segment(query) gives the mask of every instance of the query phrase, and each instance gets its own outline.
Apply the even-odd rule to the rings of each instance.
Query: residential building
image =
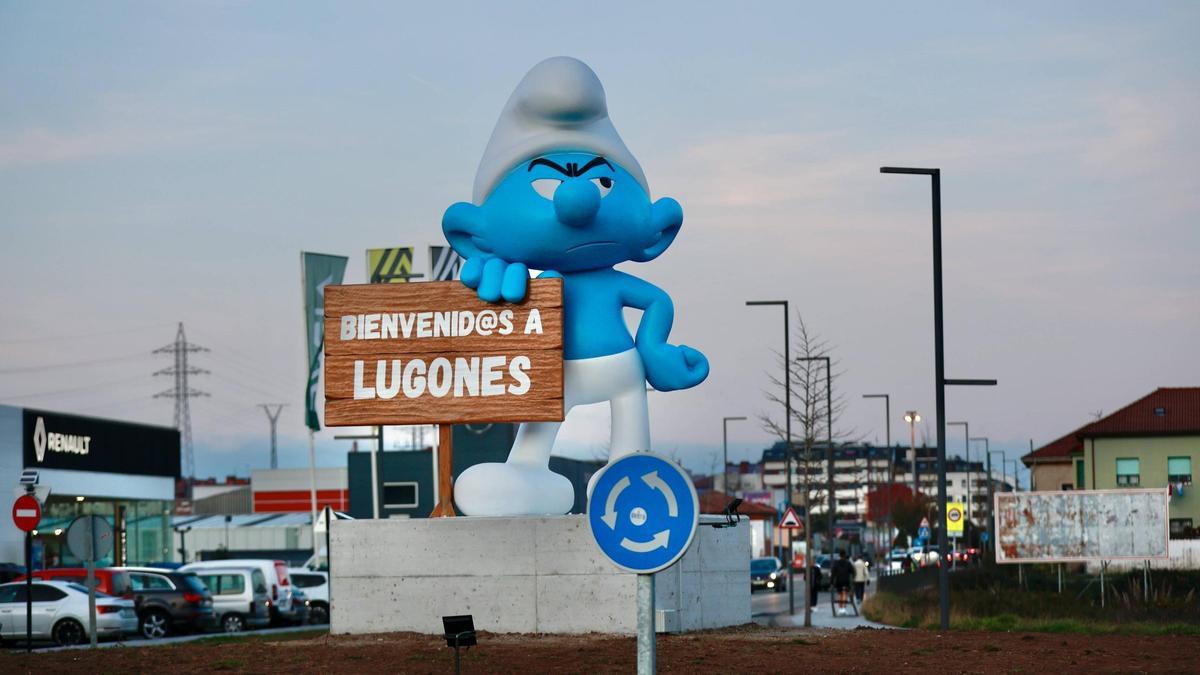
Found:
[[[1031,491],[1055,491],[1076,489],[1079,485],[1076,480],[1076,471],[1073,457],[1082,452],[1082,443],[1077,435],[1078,429],[1041,447],[1022,457],[1022,462],[1030,469]]]
[[[1160,388],[1120,409],[1078,429],[1072,434],[1077,444],[1068,451],[1073,471],[1072,485],[1077,489],[1168,488],[1171,492],[1169,507],[1170,530],[1173,536],[1192,536],[1200,520],[1200,496],[1193,494],[1191,488],[1194,466],[1200,459],[1200,387]],[[1035,466],[1040,458],[1035,456],[1043,448],[1023,458],[1028,466]]]

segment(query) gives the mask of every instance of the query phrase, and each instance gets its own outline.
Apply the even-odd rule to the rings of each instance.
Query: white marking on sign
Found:
[[[31,509],[19,509],[19,508],[15,510],[15,516],[23,518],[33,518],[38,516],[37,510]]]
[[[646,522],[647,518],[647,512],[641,507],[635,507],[630,514],[630,522],[636,526],[640,526]]]
[[[675,495],[665,482],[657,474],[656,470],[642,476],[642,480],[650,487],[658,490],[662,492],[668,503],[668,516],[673,517],[678,517],[678,504]]]
[[[617,516],[615,509],[615,504],[620,493],[630,485],[630,481],[627,476],[621,478],[615,485],[606,502],[605,513],[601,516],[601,520],[611,529],[615,529]]]
[[[663,530],[655,535],[649,542],[636,542],[624,537],[620,543],[621,547],[636,553],[646,553],[654,550],[658,548],[667,548],[669,544],[670,530]]]

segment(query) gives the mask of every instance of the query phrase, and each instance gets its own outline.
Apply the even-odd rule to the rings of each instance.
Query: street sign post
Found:
[[[670,566],[684,555],[695,535],[698,526],[699,506],[697,494],[690,478],[678,465],[655,454],[644,452],[623,456],[604,468],[596,475],[593,489],[588,501],[587,518],[590,530],[601,552],[616,566],[638,574],[637,599],[638,629],[638,674],[645,675],[655,672],[655,640],[654,573]]]
[[[87,569],[87,582],[89,601],[89,631],[91,647],[95,648],[97,644],[96,619],[96,588],[95,569],[97,560],[106,556],[112,551],[114,540],[112,527],[105,518],[94,515],[84,515],[76,518],[69,527],[67,533],[67,545],[73,555],[85,561]]]
[[[32,532],[40,521],[42,511],[40,502],[31,494],[22,494],[14,501],[12,512],[13,521],[17,528],[25,532],[26,602],[26,643],[27,651],[31,651],[32,634]]]

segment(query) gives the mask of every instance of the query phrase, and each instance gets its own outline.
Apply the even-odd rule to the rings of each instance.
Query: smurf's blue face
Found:
[[[560,152],[532,158],[511,170],[480,206],[464,203],[452,205],[443,218],[443,231],[454,249],[466,258],[493,257],[537,269],[570,272],[607,268],[625,261],[645,262],[659,256],[673,241],[682,223],[682,211],[676,200],[665,198],[652,203],[640,184],[623,168],[603,157],[588,153]]]

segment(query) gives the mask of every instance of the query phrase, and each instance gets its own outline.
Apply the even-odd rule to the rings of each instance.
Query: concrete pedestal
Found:
[[[442,634],[442,615],[473,614],[476,629],[497,632],[532,633],[605,633],[634,634],[636,627],[636,576],[612,566],[597,549],[583,516],[552,517],[399,519],[336,521],[331,532],[333,612],[331,629],[335,634],[401,631]],[[685,556],[675,565],[655,576],[659,631],[687,631],[748,623],[751,619],[749,582],[750,528],[744,523],[736,527],[717,529],[702,525]]]

